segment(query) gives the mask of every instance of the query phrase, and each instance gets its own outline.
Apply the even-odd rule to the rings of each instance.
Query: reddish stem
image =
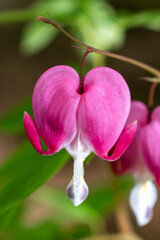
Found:
[[[83,56],[81,66],[80,81],[80,93],[83,93],[83,83],[84,75],[85,61],[87,56],[90,52],[91,51],[86,51]]]
[[[57,23],[51,19],[48,19],[44,17],[40,16],[38,17],[38,21],[42,21],[42,22],[50,24],[56,28],[65,35],[72,40],[78,44],[84,47],[87,51],[96,53],[107,56],[117,59],[121,60],[122,61],[127,62],[143,69],[149,72],[159,78],[160,78],[160,71],[150,66],[149,65],[131,58],[127,57],[117,54],[106,51],[103,51],[99,49],[94,48],[82,42],[70,34],[66,31]]]
[[[154,96],[156,87],[158,84],[158,82],[153,82],[155,83],[152,83],[149,91],[148,106],[150,110],[152,110],[154,103]]]

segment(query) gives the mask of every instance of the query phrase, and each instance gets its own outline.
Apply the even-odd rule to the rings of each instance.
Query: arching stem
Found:
[[[94,48],[82,42],[70,34],[66,31],[57,23],[54,20],[50,19],[40,16],[38,17],[38,21],[42,21],[42,22],[50,24],[56,28],[65,35],[72,40],[78,44],[84,47],[86,51],[91,52],[97,53],[103,55],[108,56],[112,58],[120,60],[134,65],[142,69],[143,69],[157,77],[160,78],[160,71],[154,68],[149,65],[131,58],[127,57],[117,54],[106,51],[101,50],[96,48]]]
[[[152,83],[149,91],[148,104],[149,110],[151,111],[153,107],[154,103],[154,98],[155,90],[158,84],[158,82],[153,82],[155,83]]]

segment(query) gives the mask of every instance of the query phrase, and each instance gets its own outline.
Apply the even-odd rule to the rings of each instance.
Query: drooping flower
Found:
[[[136,217],[138,225],[142,226],[147,224],[152,218],[153,212],[153,208],[156,202],[157,198],[157,190],[153,180],[160,186],[160,106],[155,108],[151,114],[146,105],[139,101],[132,101],[131,110],[127,122],[127,124],[131,122],[136,119],[138,121],[137,130],[134,138],[132,142],[126,151],[118,161],[111,163],[115,173],[120,175],[123,174],[132,174],[136,182],[136,184],[132,190],[130,194],[130,205]]]
[[[84,78],[83,83],[83,92],[80,91],[80,79],[78,73],[72,68],[68,66],[60,65],[51,68],[42,74],[35,86],[32,99],[33,111],[35,122],[25,111],[24,118],[24,128],[29,139],[34,148],[41,154],[46,155],[53,154],[65,147],[74,160],[74,164],[73,177],[67,188],[67,194],[76,207],[84,201],[88,194],[88,188],[83,177],[84,173],[83,168],[83,163],[85,159],[92,151],[100,157],[109,161],[113,161],[119,158],[124,152],[130,143],[134,135],[136,128],[136,122],[132,123],[128,126],[124,128],[130,109],[130,94],[128,86],[122,76],[116,71],[106,67],[98,67],[89,71]],[[40,136],[49,150],[43,151],[40,140]]]

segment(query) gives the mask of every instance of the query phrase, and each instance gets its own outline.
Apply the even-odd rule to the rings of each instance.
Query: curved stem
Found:
[[[152,83],[149,91],[148,106],[150,110],[152,110],[154,101],[154,96],[155,90],[158,84],[158,82],[153,82],[155,83]]]
[[[65,35],[72,40],[78,44],[84,47],[86,51],[97,53],[103,55],[108,56],[112,58],[117,59],[122,61],[127,62],[136,66],[147,71],[155,76],[159,78],[160,76],[160,71],[154,68],[149,65],[131,58],[127,57],[117,54],[106,51],[101,50],[96,48],[94,48],[82,42],[70,34],[66,31],[57,23],[54,20],[50,19],[40,16],[38,17],[38,21],[42,21],[42,22],[50,24],[56,28]]]
[[[89,53],[89,51],[86,51],[83,56],[81,66],[80,82],[80,93],[83,93],[83,84],[84,74],[85,62],[86,58]]]

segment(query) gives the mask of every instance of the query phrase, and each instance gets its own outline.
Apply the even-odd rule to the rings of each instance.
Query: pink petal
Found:
[[[105,67],[98,67],[93,69],[88,72],[84,79],[84,92],[81,98],[78,111],[79,128],[81,128],[82,135],[89,146],[97,155],[102,156],[107,156],[108,151],[112,148],[118,139],[123,129],[129,113],[130,107],[130,93],[127,85],[125,81],[121,75],[117,72],[112,69]]]
[[[151,115],[151,121],[158,121],[160,124],[160,106],[156,107],[153,111]]]
[[[133,140],[130,145],[121,157],[116,161],[111,163],[111,165],[114,171],[117,175],[127,174],[129,173],[133,173],[135,170],[138,158],[139,159],[140,159],[142,154],[141,155],[140,138],[140,134],[136,132],[136,133]]]
[[[55,149],[59,150],[70,143],[73,139],[76,134],[77,130],[77,110],[80,98],[79,90],[79,86],[80,82],[78,74],[74,69],[68,66],[62,66],[56,66],[51,68],[41,75],[35,86],[32,99],[33,105],[33,111],[37,128],[44,142],[48,148],[54,151]]]
[[[33,120],[27,112],[25,112],[24,115],[23,122],[25,131],[31,143],[37,152],[41,153],[39,154],[48,155],[54,153],[54,151],[43,151],[40,140],[39,134],[34,121]],[[56,149],[55,150],[56,152]]]
[[[138,128],[143,126],[146,125],[149,119],[149,112],[147,107],[144,103],[140,101],[135,100],[131,102],[131,107],[129,115],[127,121],[126,125],[127,125],[136,120],[137,120],[137,126]]]
[[[137,120],[137,128],[135,136],[133,140],[128,148],[122,156],[121,158],[111,164],[112,167],[115,173],[121,175],[121,174],[132,173],[139,171],[141,171],[141,167],[144,168],[145,162],[141,149],[140,140],[141,136],[141,129],[147,124],[149,117],[149,112],[145,104],[139,101],[132,101],[131,104],[131,108],[130,113],[127,120],[127,124],[129,124],[133,121]]]
[[[116,160],[121,157],[121,156],[126,150],[133,139],[134,136],[136,131],[137,125],[137,121],[135,121],[126,127],[124,129],[121,134],[116,143],[107,155],[101,155],[100,157],[104,159],[109,161]]]
[[[155,178],[158,185],[160,185],[160,123],[156,122],[158,121],[154,121],[149,124],[143,129],[141,137],[141,141],[142,151],[145,158],[146,163],[150,171],[151,171]]]

